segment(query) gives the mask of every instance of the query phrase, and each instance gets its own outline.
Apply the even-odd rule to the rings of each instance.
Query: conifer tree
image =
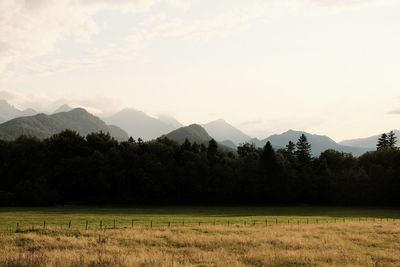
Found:
[[[391,130],[388,134],[388,138],[387,136],[388,142],[388,147],[392,149],[396,147],[397,142],[397,138],[394,132],[392,131]]]
[[[302,134],[299,139],[296,145],[296,150],[295,154],[297,158],[300,162],[307,162],[311,160],[311,146],[308,141],[306,136],[303,134]]]
[[[290,141],[289,142],[287,146],[286,144],[286,149],[289,153],[293,154],[295,150],[296,146],[294,142]]]
[[[383,133],[379,139],[378,138],[377,149],[378,151],[387,149],[389,147],[389,143],[388,136],[386,133]]]

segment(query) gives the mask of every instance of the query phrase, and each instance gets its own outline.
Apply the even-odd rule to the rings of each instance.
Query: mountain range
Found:
[[[253,143],[258,147],[262,147],[269,141],[277,149],[285,147],[289,141],[296,143],[301,134],[305,134],[308,140],[312,145],[312,153],[316,156],[328,149],[333,149],[358,156],[368,151],[375,150],[376,143],[380,135],[357,139],[343,141],[338,143],[327,136],[312,134],[301,131],[290,130],[281,134],[275,134],[261,140],[249,136],[222,119],[215,120],[205,124],[193,124],[185,127],[177,120],[170,116],[152,117],[141,111],[131,108],[122,110],[102,120],[81,108],[73,109],[67,104],[62,105],[50,115],[38,114],[32,109],[20,110],[11,105],[4,100],[0,100],[0,138],[9,140],[17,137],[22,134],[28,134],[43,138],[68,128],[78,131],[82,135],[99,131],[108,132],[118,140],[127,140],[129,135],[136,139],[151,140],[161,137],[167,137],[178,142],[183,142],[187,137],[188,141],[206,144],[213,137],[221,146],[234,149],[240,144],[246,142]],[[396,137],[400,137],[400,130],[395,130]]]
[[[345,146],[337,143],[333,140],[327,136],[312,134],[301,131],[289,130],[281,134],[272,135],[262,140],[255,139],[251,139],[250,142],[255,144],[258,147],[262,147],[269,141],[273,147],[278,148],[285,148],[289,141],[296,143],[301,135],[305,134],[309,143],[312,144],[312,155],[317,156],[322,152],[328,149],[332,149],[343,152],[347,153],[351,153],[356,156],[358,156],[366,152],[372,150],[368,148],[358,147]]]
[[[0,124],[0,139],[7,140],[12,140],[17,138],[21,135],[28,135],[40,138],[46,138],[58,133],[66,129],[73,130],[84,136],[90,133],[97,132],[108,132],[113,137],[118,140],[124,141],[128,140],[128,136],[126,132],[117,126],[108,126],[100,119],[81,108],[77,108],[70,111],[57,113],[56,114],[48,115],[42,113],[32,116],[28,116],[12,119],[4,123]]]

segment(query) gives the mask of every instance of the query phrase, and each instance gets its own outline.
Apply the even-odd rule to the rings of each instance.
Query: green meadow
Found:
[[[392,221],[400,218],[400,209],[355,207],[327,207],[305,206],[251,206],[231,207],[227,206],[213,207],[198,206],[172,207],[93,207],[65,206],[61,207],[35,207],[15,208],[6,207],[0,208],[0,231],[15,231],[17,227],[21,229],[40,228],[64,229],[68,228],[75,229],[81,229],[111,228],[148,227],[212,225],[257,225],[284,224],[331,223],[343,221]]]

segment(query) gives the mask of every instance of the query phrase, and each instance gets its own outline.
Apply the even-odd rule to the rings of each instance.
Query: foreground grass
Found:
[[[297,266],[301,265],[330,266],[400,266],[400,222],[385,222],[360,222],[289,225],[253,226],[204,226],[198,227],[186,226],[149,228],[145,227],[136,227],[127,229],[105,230],[44,230],[24,231],[17,233],[4,233],[0,235],[0,266],[184,266]]]

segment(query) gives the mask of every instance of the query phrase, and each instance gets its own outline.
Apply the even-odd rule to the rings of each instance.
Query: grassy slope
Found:
[[[44,221],[51,227],[66,227],[71,220],[73,228],[84,228],[87,220],[89,223],[89,228],[94,228],[99,227],[100,220],[106,226],[112,227],[115,219],[117,227],[130,227],[133,219],[135,225],[149,225],[150,221],[153,221],[153,225],[164,225],[170,223],[173,225],[180,225],[183,221],[187,224],[197,225],[199,222],[213,224],[215,220],[217,224],[224,224],[231,223],[240,224],[249,223],[265,224],[265,220],[273,224],[277,219],[279,223],[298,223],[296,222],[305,223],[307,219],[311,222],[341,220],[344,218],[347,220],[357,220],[361,217],[370,219],[393,218],[400,219],[400,209],[360,208],[326,207],[311,207],[307,206],[291,207],[272,207],[134,207],[130,208],[124,207],[109,207],[105,208],[95,207],[63,207],[41,208],[0,208],[0,230],[15,229],[17,222],[21,227],[42,226]]]

